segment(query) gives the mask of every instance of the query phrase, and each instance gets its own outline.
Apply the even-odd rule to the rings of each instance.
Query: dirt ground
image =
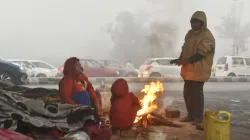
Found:
[[[198,130],[196,130],[195,126],[194,126],[189,123],[183,123],[182,122],[183,126],[182,128],[175,128],[163,126],[156,126],[155,128],[164,130],[164,131],[167,135],[167,136],[166,140],[202,140],[203,138],[203,132]],[[138,140],[135,138],[126,138],[122,137],[112,136],[112,139],[110,140]]]
[[[195,126],[190,123],[182,123],[178,121],[179,119],[180,118],[176,119],[171,120],[177,124],[181,124],[183,126],[180,128],[176,128],[165,126],[153,126],[157,129],[162,129],[167,135],[167,136],[166,140],[203,140],[203,131],[200,131],[195,128]],[[234,119],[231,124],[231,140],[249,140],[250,138],[250,128],[245,127],[245,126],[240,124],[236,125],[237,124],[233,123],[238,121],[236,120],[243,119],[242,117],[238,117]],[[173,107],[180,109],[182,115],[181,117],[185,116],[186,115],[186,111],[184,103],[180,101],[176,101],[173,103]],[[138,140],[135,138],[127,138],[114,136],[113,135],[112,140]],[[210,109],[212,109],[212,105],[216,105],[221,106],[219,101],[215,101],[211,102],[208,102],[207,107],[208,105]],[[227,102],[224,102],[224,104],[227,104]]]

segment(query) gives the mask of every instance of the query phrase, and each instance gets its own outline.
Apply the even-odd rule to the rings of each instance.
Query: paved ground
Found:
[[[205,107],[206,109],[219,110],[226,110],[232,113],[232,140],[236,140],[238,139],[245,140],[249,140],[250,138],[250,89],[249,91],[243,92],[236,92],[238,93],[232,92],[206,92],[205,103]],[[173,104],[171,105],[177,106],[182,112],[186,112],[184,102],[181,96],[182,96],[180,92],[170,92],[168,93],[169,97],[171,97],[175,100]],[[190,137],[196,136],[192,133],[190,134],[192,134]],[[200,133],[196,133],[197,136]]]
[[[250,83],[205,83],[205,106],[207,109],[218,110],[226,110],[231,112],[232,116],[232,140],[250,140]],[[185,115],[185,111],[186,113],[184,102],[182,96],[183,83],[168,83],[164,85],[165,89],[164,95],[168,98],[165,98],[165,102],[169,105],[178,107]],[[178,137],[181,140],[202,140],[202,133],[194,129],[194,127],[186,123],[184,127],[180,129],[166,128],[166,132],[169,136],[170,139],[174,139],[174,137]],[[130,88],[135,94],[139,93],[142,88],[143,88],[143,84],[130,84]],[[42,87],[51,88],[57,88],[57,85],[47,85]],[[28,86],[31,87],[38,87],[36,86]],[[97,87],[98,85],[94,86]]]

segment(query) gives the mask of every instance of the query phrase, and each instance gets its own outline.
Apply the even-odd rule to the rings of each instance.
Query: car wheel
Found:
[[[236,77],[236,74],[232,73],[229,73],[228,76],[232,77]]]
[[[15,80],[13,76],[11,76],[13,75],[7,72],[0,72],[0,81],[8,82],[11,83],[15,84],[16,81]]]
[[[48,77],[44,74],[39,74],[35,77]]]
[[[161,77],[161,74],[159,73],[153,73],[149,76],[152,77]]]

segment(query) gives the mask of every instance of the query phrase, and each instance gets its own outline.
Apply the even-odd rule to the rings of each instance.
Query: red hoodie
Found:
[[[138,110],[140,106],[140,104],[138,98],[131,92],[129,92],[128,84],[127,84],[126,80],[122,79],[118,79],[112,84],[111,91],[112,95],[111,100],[111,107],[109,116],[110,118],[111,126],[118,129],[126,129],[132,126],[136,116]]]

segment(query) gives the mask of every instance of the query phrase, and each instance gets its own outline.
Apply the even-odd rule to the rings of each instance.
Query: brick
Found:
[[[173,108],[169,108],[165,109],[165,116],[168,118],[179,118],[180,116],[180,110]]]

